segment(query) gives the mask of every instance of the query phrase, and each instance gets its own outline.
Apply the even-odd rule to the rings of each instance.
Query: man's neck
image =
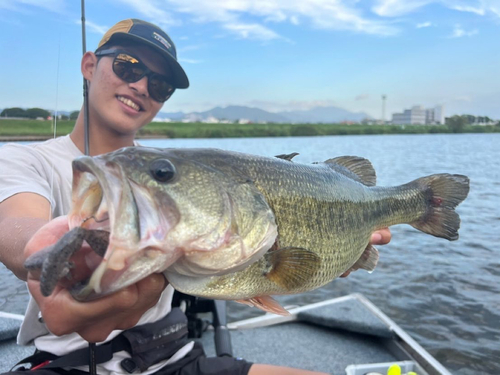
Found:
[[[112,133],[105,127],[92,126],[92,123],[89,127],[89,154],[92,156],[114,151],[120,148],[134,145],[135,134],[120,135],[115,133]],[[85,135],[83,115],[83,109],[77,119],[73,130],[70,136],[72,140],[81,152],[85,153]]]

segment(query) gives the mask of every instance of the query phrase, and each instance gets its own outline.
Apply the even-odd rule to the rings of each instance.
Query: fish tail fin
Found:
[[[436,174],[418,179],[413,182],[419,185],[419,189],[424,193],[427,205],[427,209],[420,219],[409,224],[417,229],[434,236],[452,240],[458,240],[458,230],[460,226],[460,218],[454,209],[467,197],[469,190],[469,179],[467,176],[452,174]]]

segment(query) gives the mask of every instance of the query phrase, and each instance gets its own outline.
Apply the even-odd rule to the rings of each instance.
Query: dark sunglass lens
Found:
[[[143,65],[138,60],[131,56],[124,54],[118,54],[113,63],[113,68],[116,75],[125,81],[130,83],[135,82],[141,79],[145,74],[145,70]]]
[[[174,91],[174,87],[163,77],[158,75],[153,75],[148,78],[148,89],[150,94],[153,99],[159,102],[163,102],[167,100],[171,96]]]

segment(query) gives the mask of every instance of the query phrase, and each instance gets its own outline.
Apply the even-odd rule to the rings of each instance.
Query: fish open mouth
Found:
[[[92,239],[92,232],[109,232],[108,242],[103,248],[102,243],[93,246],[93,240],[85,240],[102,259],[88,262],[90,276],[72,287],[71,293],[77,300],[90,300],[113,292],[132,284],[150,274],[160,271],[177,259],[175,252],[164,251],[158,245],[172,224],[158,209],[145,189],[127,178],[121,166],[117,163],[98,157],[80,157],[73,162],[73,190],[72,194],[73,206],[68,218],[70,229],[80,226],[89,232],[88,237]]]

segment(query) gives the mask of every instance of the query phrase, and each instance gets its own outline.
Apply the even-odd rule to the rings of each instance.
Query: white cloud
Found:
[[[150,21],[163,28],[167,28],[173,26],[178,26],[182,24],[182,23],[178,18],[174,16],[169,12],[164,9],[171,9],[168,5],[168,1],[156,0],[118,0],[128,6],[140,14],[146,19]]]
[[[290,22],[294,25],[299,25],[300,23],[299,17],[297,16],[291,16],[290,18]]]
[[[357,101],[360,101],[369,99],[370,97],[370,95],[368,94],[360,94],[355,97],[356,102]]]
[[[474,30],[468,31],[464,30],[461,25],[457,24],[456,24],[453,31],[452,35],[449,37],[454,38],[458,38],[468,36],[472,36],[477,34],[478,32],[478,30]]]
[[[179,58],[179,62],[191,64],[198,64],[204,62],[201,60],[193,59],[183,58]]]
[[[244,39],[248,39],[267,40],[278,39],[281,37],[279,35],[270,29],[258,24],[232,23],[228,23],[223,25],[224,28],[232,32],[240,37]]]
[[[264,2],[248,0],[193,0],[189,1],[181,0],[119,0],[155,23],[160,18],[166,18],[170,24],[185,15],[192,21],[202,23],[212,22],[220,24],[222,28],[241,38],[262,40],[287,39],[270,28],[273,23],[279,23],[288,22],[293,25],[302,24],[308,24],[315,28],[335,30],[348,30],[362,33],[380,35],[392,35],[397,34],[399,30],[392,25],[383,21],[371,19],[363,16],[361,10],[356,8],[356,2],[349,0],[317,0],[313,1],[293,0],[268,0]],[[169,9],[169,13],[165,13],[165,9]]]
[[[457,96],[451,99],[452,101],[465,102],[471,102],[473,99],[474,98],[470,95],[460,95],[462,96]]]
[[[389,17],[394,17],[404,15],[412,12],[436,0],[376,0],[375,4],[372,9],[373,12],[380,16]]]
[[[423,22],[425,23],[420,23],[416,25],[416,28],[426,28],[432,26],[432,23],[430,22]]]
[[[57,13],[61,13],[65,8],[65,4],[64,0],[42,0],[44,1],[36,0],[0,0],[0,9],[4,9],[22,12],[26,11],[27,9],[26,7],[34,6],[46,9]]]
[[[400,16],[411,13],[431,3],[439,4],[447,8],[459,11],[473,13],[482,16],[491,13],[500,17],[500,4],[499,0],[376,0],[375,4],[372,8],[373,12],[380,16],[389,17],[393,17]]]
[[[450,5],[450,8],[458,11],[474,13],[481,16],[485,15],[486,11],[485,9],[480,7],[478,8],[470,6],[454,5]]]
[[[102,35],[104,35],[109,28],[109,26],[101,26],[94,23],[86,19],[85,21],[85,25],[88,30],[95,33]],[[76,23],[80,25],[81,25],[81,19],[79,19],[74,22]]]

